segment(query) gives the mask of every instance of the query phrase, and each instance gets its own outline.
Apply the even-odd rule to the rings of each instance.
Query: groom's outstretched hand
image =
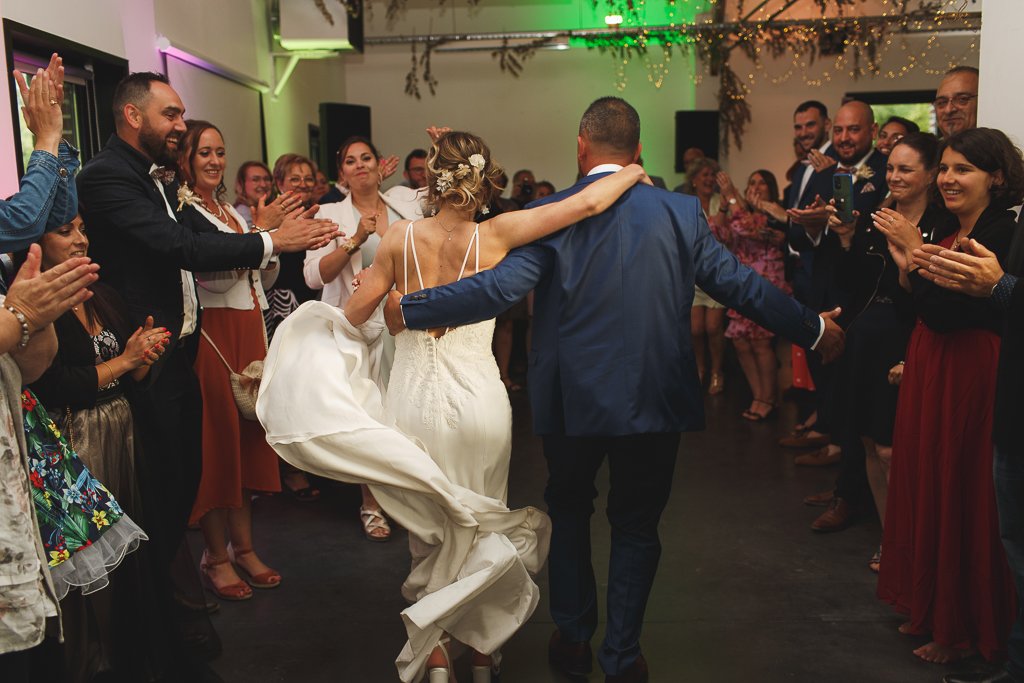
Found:
[[[845,345],[845,333],[835,320],[841,312],[839,307],[820,315],[826,327],[815,349],[822,357],[824,363],[829,363],[835,360],[843,353]]]
[[[389,331],[392,336],[396,335],[406,329],[404,318],[401,308],[401,298],[404,295],[396,290],[392,290],[387,295],[384,308],[385,321]]]

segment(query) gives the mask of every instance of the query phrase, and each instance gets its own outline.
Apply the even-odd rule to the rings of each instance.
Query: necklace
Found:
[[[207,204],[205,199],[201,199],[202,204],[205,209],[210,213],[214,215],[217,219],[227,224],[227,217],[224,211],[223,207],[220,202],[216,202],[216,212],[210,208]]]
[[[964,236],[959,230],[957,236],[951,246],[951,251],[960,251],[960,246],[961,242],[969,236],[970,231]]]
[[[353,204],[356,209],[360,214],[362,216],[366,217],[370,216],[374,217],[378,217],[382,214],[381,207],[381,201],[378,195],[377,200],[374,206],[374,210],[372,213],[359,207],[353,199]]]
[[[436,214],[433,218],[442,229],[448,234],[447,241],[451,241],[453,238],[453,234],[455,227],[449,229],[445,225]]]

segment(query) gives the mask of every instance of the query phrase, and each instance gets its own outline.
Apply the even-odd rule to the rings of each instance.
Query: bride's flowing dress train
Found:
[[[551,521],[533,506],[509,511],[505,502],[511,438],[511,412],[490,348],[493,320],[456,329],[437,340],[423,332],[406,330],[398,336],[387,399],[376,382],[383,322],[379,314],[357,329],[338,309],[320,302],[308,302],[280,325],[269,350],[256,409],[271,444],[284,460],[315,474],[346,482],[368,484],[385,511],[411,533],[415,565],[401,590],[413,604],[401,613],[409,638],[396,662],[402,682],[418,681],[432,649],[444,633],[482,653],[495,653],[531,615],[539,602],[539,589],[529,576],[539,571],[547,555]],[[411,225],[407,232],[406,247],[415,249]]]

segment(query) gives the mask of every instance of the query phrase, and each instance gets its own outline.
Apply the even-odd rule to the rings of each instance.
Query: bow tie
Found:
[[[856,171],[856,167],[851,167],[840,165],[836,168],[836,173],[844,173],[848,174],[855,175]]]
[[[168,185],[174,181],[176,177],[175,170],[167,167],[157,166],[150,171],[150,176],[164,185]]]

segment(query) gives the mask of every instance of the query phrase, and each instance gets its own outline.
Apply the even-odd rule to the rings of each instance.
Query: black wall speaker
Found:
[[[716,109],[711,111],[677,111],[675,117],[675,131],[676,135],[675,152],[675,170],[680,173],[685,172],[683,157],[686,150],[691,147],[696,147],[701,149],[707,157],[718,160],[720,134],[719,133],[719,113]]]
[[[359,135],[372,140],[371,129],[371,110],[368,106],[325,102],[319,105],[319,139],[320,139],[318,164],[332,181],[338,178],[336,154],[342,143],[350,136]]]

